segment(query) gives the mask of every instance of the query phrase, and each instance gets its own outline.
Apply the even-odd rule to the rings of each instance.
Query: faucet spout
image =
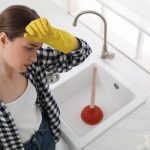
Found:
[[[106,20],[102,15],[95,11],[91,10],[86,10],[81,12],[75,17],[73,24],[73,26],[76,26],[77,25],[77,21],[78,19],[81,15],[89,13],[94,14],[100,17],[104,23],[104,41],[102,50],[101,54],[101,58],[106,59],[104,58],[113,59],[115,55],[112,53],[108,53],[107,48],[107,24]]]

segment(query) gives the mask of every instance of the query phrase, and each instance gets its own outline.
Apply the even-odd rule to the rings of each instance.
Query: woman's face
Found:
[[[25,72],[26,70],[32,63],[37,61],[37,49],[39,49],[42,45],[42,43],[37,43],[29,41],[23,37],[18,37],[12,41],[8,40],[8,41],[5,45],[3,49],[3,58],[8,65],[12,68],[19,72]]]

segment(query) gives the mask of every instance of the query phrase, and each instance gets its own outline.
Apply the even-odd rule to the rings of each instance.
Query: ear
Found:
[[[3,46],[8,42],[8,38],[5,32],[0,32],[0,45],[4,45]]]

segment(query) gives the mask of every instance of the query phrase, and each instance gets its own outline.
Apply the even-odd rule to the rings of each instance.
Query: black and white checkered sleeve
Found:
[[[43,62],[44,65],[46,70],[47,71],[51,73],[55,73],[57,72],[62,73],[60,72],[65,72],[69,71],[73,67],[78,65],[84,61],[90,54],[92,51],[88,44],[84,40],[80,39],[78,39],[78,40],[80,44],[80,48],[76,50],[69,52],[71,53],[65,54],[54,49],[47,47],[49,48],[44,49],[42,48],[38,50],[38,59]]]

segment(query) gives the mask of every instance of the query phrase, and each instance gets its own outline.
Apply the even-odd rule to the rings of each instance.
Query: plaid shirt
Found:
[[[68,71],[73,67],[78,65],[86,59],[91,52],[91,50],[88,44],[84,41],[80,39],[79,41],[81,46],[78,50],[71,51],[69,54],[64,54],[51,48],[40,48],[37,52],[37,62],[33,63],[26,71],[27,72],[23,73],[31,82],[35,87],[37,92],[37,96],[36,105],[42,112],[46,112],[48,115],[50,125],[53,135],[55,143],[56,142],[58,142],[60,135],[60,121],[59,117],[60,113],[58,106],[52,95],[50,91],[49,84],[46,76],[46,72],[54,73],[59,72],[59,73]],[[14,120],[11,115],[6,106],[2,100],[0,100],[0,150],[24,150],[24,147],[22,142]]]

